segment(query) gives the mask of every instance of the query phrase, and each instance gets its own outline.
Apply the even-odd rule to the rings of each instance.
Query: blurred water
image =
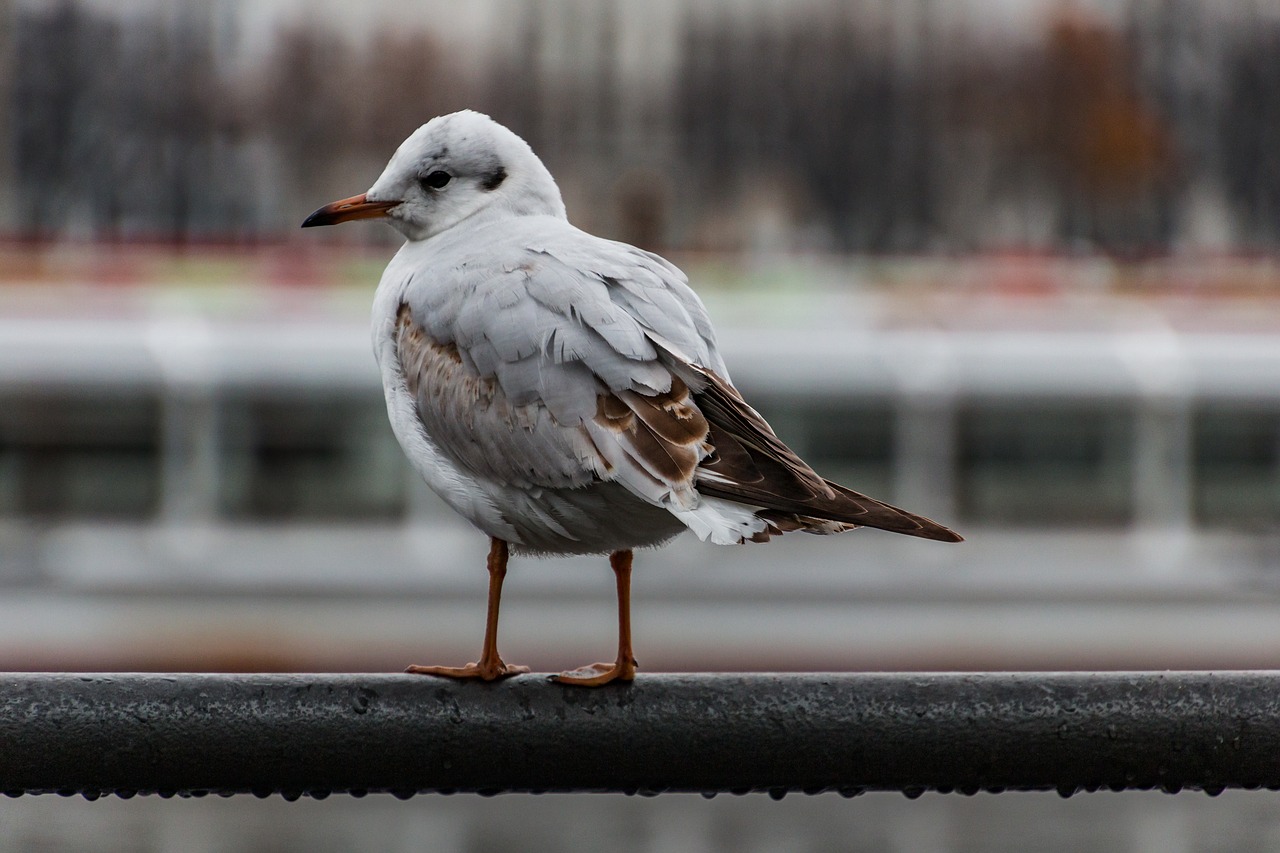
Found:
[[[449,853],[514,853],[518,851],[615,851],[619,853],[1020,853],[1264,853],[1280,846],[1280,817],[1273,792],[1227,791],[1215,799],[1194,792],[1173,796],[1158,793],[1082,794],[1066,800],[1048,792],[969,796],[927,794],[913,801],[896,794],[871,793],[847,801],[832,793],[811,797],[792,795],[777,803],[762,795],[703,797],[670,794],[651,799],[613,795],[502,795],[495,797],[422,795],[407,801],[377,795],[358,800],[338,795],[324,801],[238,798],[100,800],[93,803],[49,795],[0,801],[0,853],[82,851],[94,853],[321,853],[353,850]]]

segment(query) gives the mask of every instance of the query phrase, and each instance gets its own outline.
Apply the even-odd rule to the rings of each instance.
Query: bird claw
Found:
[[[634,680],[636,673],[636,664],[633,659],[625,662],[619,661],[611,663],[596,663],[550,676],[550,681],[574,686],[589,687],[601,686],[616,681],[629,682]]]
[[[411,665],[404,670],[410,674],[427,675],[464,680],[480,679],[487,682],[531,672],[528,666],[506,664],[500,659],[493,661],[472,662],[460,667]]]

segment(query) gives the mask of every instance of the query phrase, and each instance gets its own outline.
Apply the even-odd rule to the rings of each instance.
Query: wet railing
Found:
[[[324,797],[328,794],[575,791],[745,793],[898,790],[911,797],[927,790],[961,792],[1055,789],[1065,795],[1081,790],[1280,788],[1280,672],[641,675],[635,683],[592,690],[556,685],[537,675],[495,683],[461,683],[403,675],[6,674],[0,677],[0,792],[196,796],[211,793]]]

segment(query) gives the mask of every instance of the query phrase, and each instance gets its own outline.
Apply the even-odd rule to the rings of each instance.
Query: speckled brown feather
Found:
[[[699,462],[710,452],[707,445],[708,425],[704,415],[692,404],[692,396],[687,386],[677,377],[672,377],[671,387],[667,392],[651,395],[622,391],[599,395],[596,422],[612,430],[629,449],[629,454],[646,470],[665,481],[675,484],[691,484]]]
[[[572,488],[593,482],[593,472],[582,468],[581,455],[590,442],[580,425],[561,426],[539,405],[513,404],[495,377],[479,375],[462,356],[454,343],[432,340],[406,304],[397,313],[396,349],[402,368],[406,389],[416,402],[416,414],[428,433],[467,470],[505,482],[539,487]]]

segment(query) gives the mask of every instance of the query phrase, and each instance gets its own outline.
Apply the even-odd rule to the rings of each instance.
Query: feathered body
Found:
[[[864,525],[953,542],[960,537],[938,524],[828,482],[790,451],[733,387],[705,309],[680,270],[655,254],[586,234],[568,223],[554,180],[523,140],[485,117],[467,112],[435,119],[408,139],[366,196],[369,203],[391,206],[386,215],[410,238],[385,270],[373,306],[373,337],[394,433],[422,477],[450,506],[486,533],[522,551],[547,554],[603,553],[661,544],[687,528],[714,544],[735,544],[795,530],[826,534]],[[457,190],[451,198],[417,183],[446,169]]]

